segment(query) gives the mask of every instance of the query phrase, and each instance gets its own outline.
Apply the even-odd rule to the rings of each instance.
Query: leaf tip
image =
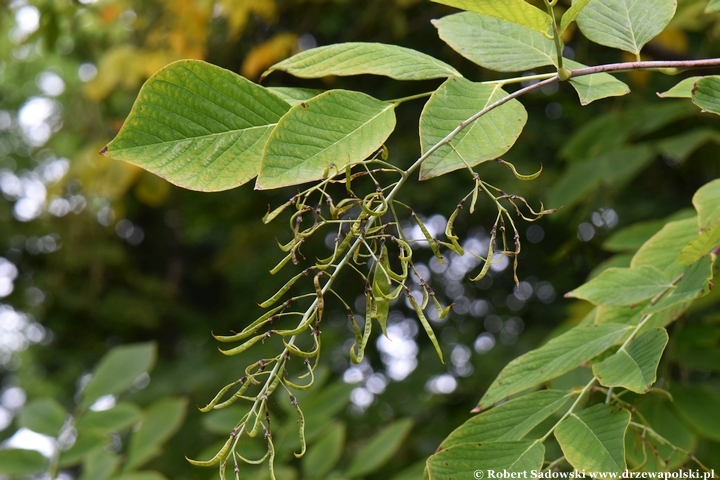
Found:
[[[478,405],[469,412],[472,413],[481,413],[483,410],[482,406]]]
[[[106,147],[105,145],[98,153],[101,155],[105,155],[108,149],[107,145]]]

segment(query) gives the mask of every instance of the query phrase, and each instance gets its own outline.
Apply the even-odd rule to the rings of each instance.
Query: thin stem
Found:
[[[570,71],[570,77],[577,77],[581,76],[607,72],[617,72],[637,70],[646,70],[672,68],[683,69],[691,69],[715,67],[720,67],[720,58],[713,58],[711,59],[671,61],[646,61],[626,62],[574,69]]]
[[[414,95],[403,97],[397,99],[387,100],[388,103],[399,104],[404,102],[431,96],[434,92],[435,91],[431,92],[426,92]]]
[[[525,82],[529,82],[537,80],[542,80],[546,79],[551,78],[557,75],[557,72],[548,73],[515,77],[507,79],[496,80],[490,81],[480,82],[486,84],[498,84],[502,86],[509,84]]]
[[[555,1],[545,0],[545,4],[549,14],[552,18],[553,38],[555,45],[557,56],[557,70],[559,71],[563,70],[563,55],[562,57],[563,49],[562,40],[560,37],[560,33],[558,28],[554,10],[553,6],[557,2]]]

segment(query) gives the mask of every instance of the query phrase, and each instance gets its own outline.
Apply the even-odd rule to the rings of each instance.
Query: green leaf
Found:
[[[720,0],[710,0],[705,10],[705,13],[711,13],[720,11]]]
[[[317,78],[331,75],[344,76],[367,74],[381,75],[400,80],[419,80],[457,76],[462,76],[457,70],[441,61],[415,50],[394,45],[374,43],[348,42],[340,44],[319,47],[304,51],[278,63],[263,73],[261,79],[275,71],[283,71],[301,78]]]
[[[420,175],[421,179],[427,179],[469,166],[474,166],[486,161],[495,159],[507,152],[519,136],[527,120],[527,114],[521,103],[514,99],[487,113],[458,133],[452,142],[454,149],[447,145],[443,145],[426,159],[421,167]],[[461,78],[450,78],[433,93],[423,110],[420,120],[420,133],[422,153],[426,152],[451,132],[462,122],[489,105],[508,95],[498,84],[492,85],[471,82]]]
[[[685,270],[685,266],[678,263],[678,253],[691,241],[698,236],[697,227],[698,223],[697,216],[686,219],[667,223],[664,227],[644,244],[635,255],[631,263],[631,267],[650,266],[661,270],[666,278],[674,278]]]
[[[121,459],[116,455],[104,450],[97,450],[85,458],[83,464],[83,472],[79,479],[80,480],[104,480],[110,477],[117,469]]]
[[[524,442],[514,441],[516,442],[491,442],[479,444],[460,444],[440,451],[429,457],[427,461],[426,472],[430,480],[465,479],[481,478],[474,473],[480,470],[486,478],[491,476],[486,471],[526,472],[541,469],[545,452],[545,446],[538,441],[532,442],[528,441]]]
[[[606,387],[622,387],[640,394],[646,393],[656,380],[657,367],[668,340],[668,335],[665,329],[657,328],[648,331],[631,340],[627,346],[609,357],[593,366],[593,371],[601,384]]]
[[[67,413],[65,409],[55,400],[51,398],[42,398],[30,402],[24,407],[19,416],[19,426],[27,428],[41,434],[52,436],[57,436],[66,419]]]
[[[268,87],[267,90],[276,95],[290,105],[293,106],[310,99],[324,92],[323,90],[306,88],[288,87]]]
[[[554,189],[548,194],[548,203],[552,206],[560,206],[569,207],[577,203],[584,198],[591,192],[600,188],[611,188],[618,189],[626,182],[635,176],[653,160],[655,153],[648,145],[643,144],[617,149],[609,149],[598,155],[587,160],[575,162],[569,167],[556,183]]]
[[[612,252],[633,252],[638,250],[641,246],[664,226],[666,222],[662,220],[652,220],[654,221],[639,222],[626,227],[615,233],[602,244],[603,249]]]
[[[716,179],[704,185],[694,194],[692,202],[698,213],[698,222],[700,230],[704,230],[714,226],[720,224],[720,179]]]
[[[595,74],[569,78],[569,82],[576,91],[579,97],[581,105],[585,106],[594,101],[608,97],[621,96],[625,95],[631,91],[628,85],[607,73],[600,73]],[[584,68],[587,66],[568,59],[563,60],[565,68],[575,69]]]
[[[605,404],[598,404],[570,415],[558,426],[554,433],[568,463],[577,470],[619,473],[626,469],[624,442],[624,436],[632,416],[627,410]]]
[[[568,10],[562,16],[559,30],[562,34],[572,22],[575,21],[578,15],[583,8],[588,4],[590,0],[576,0]]]
[[[699,76],[687,77],[689,78],[684,79],[670,89],[666,91],[661,93],[656,94],[661,98],[692,98],[692,91],[694,87],[696,82],[703,77]]]
[[[712,141],[716,143],[720,143],[720,135],[717,131],[710,129],[698,129],[685,133],[664,139],[657,143],[658,150],[664,155],[670,157],[678,163],[682,163],[696,150],[707,142]]]
[[[130,114],[117,136],[101,153],[113,158],[133,163],[179,186],[193,190],[208,191],[226,190],[246,183],[257,175],[264,146],[270,132],[283,114],[289,109],[289,105],[276,95],[232,72],[197,60],[183,60],[169,65],[152,76],[142,88]]]
[[[27,475],[39,473],[46,469],[47,465],[47,460],[37,450],[17,449],[0,449],[0,474],[5,475]]]
[[[545,12],[529,4],[523,0],[505,0],[501,2],[494,0],[432,0],[435,2],[455,7],[464,10],[486,15],[507,21],[527,27],[542,33],[547,34],[552,24],[552,18]]]
[[[142,374],[152,369],[156,359],[156,345],[152,343],[140,343],[120,346],[112,349],[100,360],[93,373],[91,378],[82,394],[81,407],[86,408],[99,398],[105,395],[122,393]]]
[[[394,106],[359,92],[332,90],[293,107],[280,121],[268,139],[255,189],[269,189],[309,182],[344,171],[346,165],[361,161],[377,150],[388,137],[395,127]]]
[[[634,402],[634,406],[637,410],[649,424],[651,428],[665,439],[670,442],[670,445],[663,443],[639,428],[631,426],[626,437],[626,457],[630,468],[642,466],[644,471],[651,472],[672,471],[683,465],[688,459],[687,454],[672,448],[676,446],[686,451],[693,451],[696,440],[695,436],[689,431],[677,417],[671,407],[672,403],[667,394],[657,394],[653,395],[644,395]],[[657,455],[652,451],[657,448]]]
[[[413,426],[412,420],[408,419],[404,419],[393,422],[370,439],[368,443],[360,449],[354,457],[345,474],[349,477],[353,477],[364,476],[377,470],[393,457],[402,445]]]
[[[504,72],[516,72],[553,64],[556,53],[553,41],[536,31],[511,22],[472,12],[464,12],[441,18],[432,22],[438,30],[440,38],[464,57],[479,65],[489,69]]]
[[[615,306],[632,305],[653,297],[670,288],[673,279],[667,277],[659,270],[651,266],[643,266],[634,268],[610,268],[580,287],[568,293],[564,296],[587,300],[597,305],[606,305]]]
[[[692,90],[692,101],[704,111],[710,112],[720,115],[720,76],[707,76],[698,80]]]
[[[546,344],[511,361],[501,372],[488,389],[474,411],[482,411],[509,396],[536,385],[557,377],[583,364],[606,350],[622,337],[631,327],[617,324],[608,323],[601,325],[578,326],[551,340]]]
[[[155,471],[142,471],[138,472],[126,473],[111,477],[111,480],[166,480],[166,477],[160,473]]]
[[[593,0],[577,15],[577,24],[584,35],[590,40],[600,44],[638,54],[644,45],[661,32],[670,21],[675,13],[676,5],[675,0]]]
[[[720,225],[717,225],[705,231],[685,246],[680,252],[678,258],[678,262],[682,265],[690,265],[709,253],[720,244]]]
[[[720,441],[720,417],[717,412],[720,401],[720,389],[717,384],[709,383],[701,383],[687,385],[673,384],[670,389],[674,402],[674,406],[681,418],[695,430],[699,435],[714,441]]]
[[[342,455],[345,444],[346,428],[344,423],[334,422],[324,431],[322,438],[310,446],[308,450],[302,459],[302,470],[305,478],[325,478],[330,471],[336,464]]]
[[[710,292],[710,282],[713,277],[713,261],[710,255],[706,255],[687,268],[683,275],[682,279],[670,294],[663,297],[654,305],[648,307],[643,310],[644,314],[654,313],[674,305],[689,301],[707,294]]]
[[[142,412],[137,406],[131,403],[124,402],[118,404],[114,407],[110,409],[102,411],[90,411],[83,414],[78,420],[76,427],[80,430],[96,430],[104,432],[118,432],[127,429],[139,421],[142,417]]]
[[[557,390],[541,390],[512,400],[473,417],[457,428],[441,443],[440,448],[448,448],[455,445],[467,443],[518,441],[534,428],[563,406],[570,397],[570,393]]]
[[[90,430],[91,431],[79,430],[77,439],[69,449],[60,453],[59,462],[59,467],[70,467],[78,464],[87,456],[93,454],[98,450],[103,450],[110,442],[108,437],[102,432]]]
[[[138,430],[133,433],[130,439],[126,463],[123,470],[127,472],[140,466],[160,453],[160,447],[165,442],[180,428],[187,410],[187,400],[178,398],[164,398],[153,403],[145,412],[143,420]]]

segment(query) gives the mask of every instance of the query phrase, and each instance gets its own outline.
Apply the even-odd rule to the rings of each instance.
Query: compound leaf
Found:
[[[552,18],[545,12],[531,5],[523,0],[505,0],[501,2],[494,0],[432,0],[435,2],[455,7],[464,10],[483,14],[514,23],[519,24],[537,31],[546,34],[552,25]]]
[[[676,5],[676,0],[594,0],[589,2],[587,6],[581,10],[577,17],[577,24],[584,35],[592,41],[600,44],[638,54],[644,45],[661,32],[670,21],[675,13]]]
[[[691,92],[693,102],[704,111],[710,112],[720,115],[720,76],[709,76],[699,79],[695,84]]]
[[[137,165],[177,185],[191,190],[210,191],[226,190],[246,183],[257,175],[264,146],[268,136],[282,115],[289,109],[289,105],[276,95],[232,72],[198,60],[182,60],[165,67],[150,78],[143,86],[129,116],[117,136],[100,152],[108,156]]]
[[[527,114],[521,103],[513,99],[482,116],[457,134],[452,141],[453,148],[449,145],[443,145],[426,159],[421,167],[420,175],[421,179],[432,178],[459,169],[494,159],[507,152],[519,136],[527,120]],[[450,78],[435,92],[424,107],[420,120],[421,149],[423,154],[445,137],[462,122],[477,112],[508,95],[498,84],[493,85],[476,83],[460,78]]]
[[[479,65],[492,70],[507,72],[516,72],[553,64],[556,54],[553,41],[536,31],[508,21],[472,12],[462,12],[433,21],[441,39],[464,57]]]
[[[280,121],[268,139],[255,189],[269,189],[309,182],[344,171],[346,165],[361,161],[377,150],[388,137],[395,127],[394,106],[359,92],[340,90],[332,90],[294,106]]]
[[[317,78],[331,75],[344,76],[367,74],[381,75],[400,80],[419,80],[457,76],[462,76],[457,70],[441,61],[415,50],[394,45],[375,43],[350,42],[315,48],[302,52],[274,65],[262,75],[261,79],[275,71],[283,71],[302,78]]]
[[[631,340],[627,346],[614,354],[593,366],[593,371],[601,385],[608,387],[622,387],[640,394],[646,393],[651,386],[656,380],[657,369],[661,356],[668,341],[668,334],[664,328],[656,328],[646,332]]]
[[[624,437],[632,415],[627,410],[605,404],[598,404],[570,415],[555,429],[555,436],[561,447],[567,461],[577,470],[618,473],[626,469],[625,456]]]
[[[583,364],[606,350],[624,335],[632,327],[610,323],[606,323],[601,325],[578,326],[551,340],[546,344],[517,358],[509,363],[500,373],[483,396],[475,410],[480,411],[487,409],[502,399],[538,384],[557,377]]]

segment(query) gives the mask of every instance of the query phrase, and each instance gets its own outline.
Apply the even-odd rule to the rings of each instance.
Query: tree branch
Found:
[[[672,68],[683,69],[691,69],[715,67],[720,67],[720,58],[715,58],[711,59],[671,61],[652,61],[626,62],[582,68],[571,70],[571,78],[599,73],[610,72],[621,72],[625,71]]]

